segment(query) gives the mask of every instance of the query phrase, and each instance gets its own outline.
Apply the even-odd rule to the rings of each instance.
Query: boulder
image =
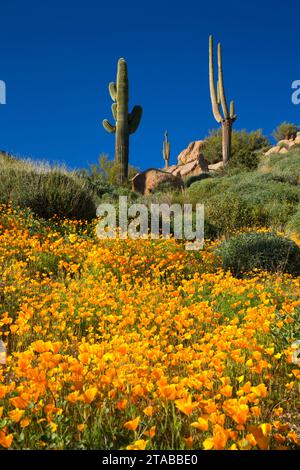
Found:
[[[278,146],[275,146],[268,150],[265,154],[267,156],[271,155],[272,154],[278,154],[280,151],[281,147],[277,145]]]
[[[288,152],[288,151],[296,145],[300,145],[300,132],[298,132],[295,138],[288,139],[284,139],[278,142],[277,145],[268,150],[265,154],[265,156],[267,156],[273,154],[279,154],[277,153],[284,154]]]
[[[223,161],[221,161],[217,162],[218,163],[208,165],[209,172],[210,171],[216,171],[224,167]]]
[[[134,191],[139,192],[145,195],[151,194],[159,184],[164,183],[168,183],[174,188],[181,189],[183,186],[183,182],[180,176],[176,176],[169,172],[157,169],[151,168],[135,175],[132,179],[132,187]]]
[[[294,144],[295,146],[295,142],[294,139],[284,139],[280,141],[277,144],[278,146],[283,147],[289,148],[293,146]]]
[[[184,164],[178,165],[174,165],[164,170],[176,176],[180,176],[181,178],[185,177],[184,178],[192,176],[198,176],[199,174],[206,173],[209,171],[207,162],[206,161],[202,155],[201,155],[196,159],[194,160]]]
[[[188,147],[181,152],[178,157],[178,165],[182,165],[198,159],[202,156],[203,149],[204,143],[205,145],[205,140],[201,140],[199,141],[195,141],[189,144]]]
[[[300,145],[300,133],[299,131],[294,141],[295,146],[296,144]]]

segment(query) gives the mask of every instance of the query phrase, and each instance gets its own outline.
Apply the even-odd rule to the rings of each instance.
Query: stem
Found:
[[[222,122],[222,148],[223,162],[224,166],[227,164],[231,156],[231,146],[232,126],[232,121],[231,119],[227,119]]]

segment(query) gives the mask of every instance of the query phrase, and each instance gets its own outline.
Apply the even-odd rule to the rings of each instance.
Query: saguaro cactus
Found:
[[[166,129],[164,136],[165,136],[163,144],[163,157],[165,161],[165,168],[168,168],[169,164],[170,156],[170,143],[168,139],[168,132]]]
[[[127,180],[128,174],[129,139],[129,135],[136,131],[140,122],[142,114],[142,106],[134,106],[132,112],[128,114],[128,104],[129,98],[127,65],[125,59],[121,58],[118,62],[117,77],[116,85],[113,81],[109,85],[109,92],[111,97],[114,102],[112,105],[112,113],[116,122],[113,126],[107,119],[103,120],[103,125],[106,131],[116,134],[115,141],[115,157],[116,161],[120,166],[120,171],[119,180],[121,185]]]
[[[222,50],[220,42],[218,45],[218,71],[217,92],[215,88],[213,57],[213,37],[209,36],[209,76],[210,94],[213,113],[215,118],[218,123],[222,124],[222,144],[223,164],[226,165],[230,159],[231,153],[231,144],[232,128],[233,124],[237,118],[234,107],[234,101],[231,101],[229,110],[227,104],[224,87],[222,61]],[[220,111],[220,105],[221,105],[224,117],[222,115]]]

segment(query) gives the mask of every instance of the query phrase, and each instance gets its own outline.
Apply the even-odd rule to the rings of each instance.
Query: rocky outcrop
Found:
[[[199,141],[195,141],[189,144],[188,147],[181,152],[178,157],[178,165],[183,165],[193,161],[198,160],[202,157],[203,159],[203,147],[205,143],[205,140],[201,140]]]
[[[223,168],[224,166],[223,161],[221,161],[217,162],[218,163],[208,165],[209,172],[211,172],[219,170]]]
[[[166,169],[167,172],[172,174],[176,176],[180,176],[181,178],[185,178],[191,176],[197,176],[202,173],[206,173],[209,171],[207,162],[206,161],[202,155],[200,155],[195,159],[186,163],[182,164],[174,165]]]
[[[208,164],[203,155],[203,146],[206,141],[196,141],[189,144],[188,147],[181,152],[178,157],[178,164],[170,166],[164,170],[169,173],[175,176],[179,176],[182,178],[186,178],[192,176],[197,176],[203,173],[207,173],[209,170]]]
[[[151,168],[135,175],[132,179],[132,190],[141,193],[145,195],[151,194],[161,183],[168,183],[172,187],[178,189],[183,188],[183,181],[179,175],[174,175],[166,171],[161,170],[157,169]]]
[[[265,154],[267,156],[274,154],[283,154],[288,153],[289,150],[296,145],[300,145],[300,132],[298,132],[295,138],[281,140],[274,146],[268,150]]]

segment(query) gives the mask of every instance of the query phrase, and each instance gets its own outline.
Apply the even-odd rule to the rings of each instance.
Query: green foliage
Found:
[[[192,184],[198,181],[202,181],[203,180],[211,177],[212,176],[208,173],[202,173],[198,175],[191,176],[185,179],[184,184],[185,188],[189,188]]]
[[[0,202],[4,203],[11,202],[18,206],[31,208],[35,214],[46,219],[54,216],[84,219],[90,219],[95,216],[96,210],[96,197],[94,193],[88,186],[84,179],[62,169],[51,169],[41,166],[34,166],[28,162],[18,161],[5,161],[1,158],[0,177]]]
[[[300,210],[298,210],[291,218],[288,223],[287,225],[287,229],[289,233],[294,233],[300,236]]]
[[[219,232],[228,235],[237,229],[248,227],[266,226],[278,229],[283,228],[286,223],[296,210],[300,200],[300,192],[298,188],[287,183],[276,181],[268,174],[261,174],[257,172],[249,172],[227,177],[218,177],[210,178],[200,182],[196,182],[185,191],[185,199],[193,203],[204,203],[205,207],[205,216],[207,220],[219,229]]]
[[[107,156],[103,154],[104,155],[100,155],[98,163],[94,164],[90,164],[88,169],[80,170],[79,175],[83,176],[87,181],[91,189],[96,192],[97,196],[102,197],[104,194],[107,195],[111,194],[112,196],[119,191],[121,187],[119,183],[119,178],[120,164],[114,160],[109,160]],[[125,182],[122,187],[130,189],[131,185],[130,180],[138,171],[135,167],[129,166],[128,171],[129,180]]]
[[[180,192],[180,189],[176,187],[173,186],[175,185],[171,182],[173,181],[166,180],[165,181],[161,181],[153,190],[153,194],[168,193],[176,193]]]
[[[237,168],[244,170],[248,169],[252,170],[258,167],[259,159],[259,152],[270,145],[269,139],[263,135],[261,130],[247,132],[246,130],[232,131],[231,152],[231,158],[228,164],[228,169]],[[214,130],[210,132],[203,149],[203,154],[206,160],[211,164],[216,163],[222,160],[222,130]]]
[[[299,130],[299,126],[296,125],[285,121],[285,122],[281,123],[273,132],[273,136],[277,142],[288,139],[295,138]]]
[[[265,173],[270,173],[274,179],[281,181],[289,182],[291,184],[300,184],[300,146],[294,146],[289,152],[283,155],[281,154],[274,154],[266,156],[262,156],[258,167],[258,171]]]
[[[291,240],[277,235],[273,233],[262,233],[252,232],[238,235],[222,243],[220,247],[216,250],[221,259],[222,266],[225,271],[230,270],[234,276],[240,277],[245,273],[258,269],[271,272],[285,272],[296,275],[300,275],[300,248]]]

